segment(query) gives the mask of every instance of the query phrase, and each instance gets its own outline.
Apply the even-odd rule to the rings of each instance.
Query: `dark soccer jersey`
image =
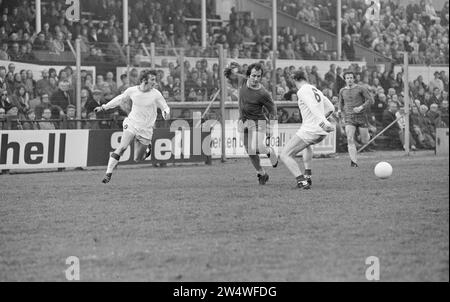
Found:
[[[355,86],[351,87],[346,86],[340,90],[339,95],[339,102],[343,108],[344,113],[349,114],[353,114],[353,108],[358,107],[364,104],[364,110],[360,113],[362,113],[373,103],[373,99],[368,90],[363,87],[358,85],[353,85]]]
[[[276,117],[276,112],[275,105],[269,92],[262,86],[258,89],[252,89],[248,87],[245,80],[239,92],[239,111],[241,120],[265,120],[266,118],[264,114],[263,108],[267,109],[269,113],[271,113]]]

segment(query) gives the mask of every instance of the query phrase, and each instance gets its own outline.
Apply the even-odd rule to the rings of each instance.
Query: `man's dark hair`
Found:
[[[120,80],[122,80],[126,78],[127,78],[127,74],[123,74],[120,76]]]
[[[249,65],[246,72],[246,76],[249,77],[251,74],[251,72],[254,68],[256,71],[260,71],[262,72],[261,77],[264,73],[264,69],[262,64],[258,63],[254,63],[250,65]]]
[[[353,78],[356,78],[355,73],[352,71],[345,71],[343,75],[343,76],[345,80],[346,75],[350,74],[353,75]]]
[[[293,76],[293,79],[298,82],[303,81],[307,81],[307,76],[305,72],[303,71],[296,71]]]
[[[154,75],[156,78],[157,74],[157,71],[155,70],[151,70],[145,69],[147,70],[143,70],[141,73],[139,82],[141,83],[145,81],[147,82],[149,77],[149,75]]]

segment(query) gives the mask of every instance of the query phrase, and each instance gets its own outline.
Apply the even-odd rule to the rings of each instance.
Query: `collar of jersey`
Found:
[[[258,88],[253,88],[250,86],[249,85],[247,80],[246,84],[247,88],[251,89],[252,90],[257,90],[261,89],[262,85],[260,82]]]

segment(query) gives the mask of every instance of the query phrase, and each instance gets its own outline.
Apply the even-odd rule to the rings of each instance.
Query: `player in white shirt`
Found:
[[[302,118],[302,124],[300,128],[286,145],[281,154],[280,158],[291,172],[296,178],[298,188],[310,189],[312,183],[311,176],[311,165],[313,153],[312,149],[312,145],[316,144],[323,140],[328,133],[334,131],[334,127],[326,118],[334,112],[334,107],[328,98],[324,96],[322,92],[312,85],[307,82],[306,74],[302,71],[297,71],[293,77],[297,89],[298,103]],[[303,150],[305,150],[303,154],[303,159],[305,170],[304,176],[294,157]]]
[[[113,170],[117,165],[121,156],[130,144],[134,141],[134,160],[137,162],[143,160],[149,156],[151,152],[151,142],[153,133],[153,129],[157,116],[157,109],[160,108],[164,119],[168,118],[170,114],[170,109],[161,93],[155,87],[157,74],[155,70],[144,70],[140,76],[140,84],[129,88],[106,104],[95,108],[94,111],[99,112],[114,108],[122,104],[124,100],[131,99],[132,105],[130,112],[123,122],[123,135],[119,146],[111,155],[108,164],[106,174],[102,181],[104,183],[108,183],[111,178]]]

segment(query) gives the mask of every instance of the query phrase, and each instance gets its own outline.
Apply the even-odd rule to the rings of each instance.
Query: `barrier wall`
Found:
[[[244,134],[238,131],[237,122],[231,122],[226,124],[225,137],[226,149],[225,153],[227,158],[233,158],[246,157],[247,155],[244,145]],[[298,130],[302,124],[278,124],[277,129],[270,135],[270,139],[266,140],[266,144],[274,148],[279,155],[282,152],[285,145]],[[335,131],[327,136],[323,141],[318,144],[313,146],[314,155],[322,155],[331,154],[336,152],[336,140]],[[211,131],[211,154],[212,158],[219,158],[221,155],[221,125],[217,124]]]
[[[107,165],[111,153],[119,146],[123,131],[109,130],[15,130],[13,131],[0,131],[0,170],[25,169],[46,169],[69,168]],[[208,156],[215,158],[221,158],[221,132],[220,123],[210,128],[191,128],[155,129],[152,141],[153,148],[151,156],[143,163],[205,162]],[[243,138],[243,134],[237,130],[237,122],[232,122],[226,125],[226,157],[231,158],[246,157]],[[267,141],[279,153],[299,128],[301,124],[280,124]],[[335,132],[332,132],[325,140],[313,147],[314,154],[325,154],[336,153],[336,141]],[[120,162],[125,165],[134,164],[134,149],[132,144],[121,157]]]
[[[28,169],[51,168],[76,167],[85,167],[87,164],[87,148],[88,144],[89,130],[55,130],[51,131],[43,130],[18,130],[16,131],[0,131],[0,170],[7,169]]]
[[[437,128],[436,131],[436,155],[449,155],[449,128]]]
[[[122,131],[112,130],[16,130],[14,131],[0,131],[0,170],[23,169],[46,169],[69,168],[107,165],[110,155],[120,144]],[[152,155],[143,163],[201,162],[205,162],[210,154],[210,133],[206,132],[186,130],[155,129],[152,141]],[[120,162],[125,165],[134,164],[134,147],[132,143],[121,157]]]

